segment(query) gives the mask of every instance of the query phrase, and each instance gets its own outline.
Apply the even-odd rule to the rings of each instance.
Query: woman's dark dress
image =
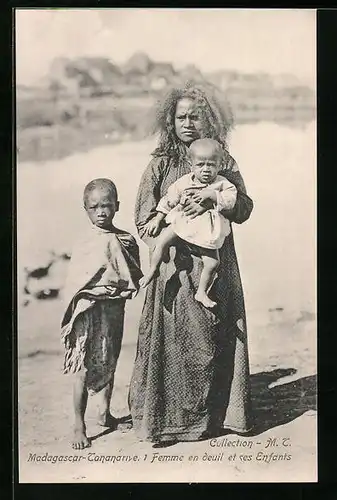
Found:
[[[203,263],[195,250],[182,241],[175,247],[171,248],[169,261],[161,264],[159,276],[148,287],[140,321],[137,354],[130,387],[129,402],[135,431],[141,439],[155,441],[171,439],[194,440],[201,438],[204,434],[224,426],[238,432],[246,432],[251,426],[249,371],[245,312],[243,294],[232,234],[226,240],[220,252],[220,267],[210,295],[219,305],[211,312],[194,299]],[[190,165],[184,160],[166,156],[155,156],[143,174],[136,201],[135,220],[140,237],[151,246],[151,238],[144,238],[144,225],[153,217],[158,201],[167,191],[168,187],[180,177],[190,172]],[[236,207],[230,212],[223,212],[230,221],[241,223],[248,219],[253,207],[253,202],[246,194],[244,183],[233,158],[228,154],[224,173],[229,181],[236,185],[238,192]]]

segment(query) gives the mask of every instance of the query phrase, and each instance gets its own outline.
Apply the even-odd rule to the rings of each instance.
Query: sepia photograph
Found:
[[[14,9],[16,124],[17,269],[18,465],[20,483],[176,483],[317,482],[316,137],[316,11],[308,9],[103,9],[31,9]]]

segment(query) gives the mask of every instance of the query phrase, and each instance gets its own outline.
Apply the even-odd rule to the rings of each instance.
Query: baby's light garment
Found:
[[[177,235],[183,240],[201,247],[209,249],[217,249],[222,247],[225,239],[230,233],[230,222],[219,212],[226,209],[228,210],[233,208],[236,202],[237,191],[234,185],[225,178],[218,175],[213,183],[206,185],[197,180],[192,172],[182,177],[169,187],[167,194],[161,199],[157,206],[157,211],[167,214],[166,218],[166,222],[170,224]],[[217,198],[217,202],[215,207],[192,219],[184,214],[183,205],[186,199],[197,192],[207,188],[215,191]]]

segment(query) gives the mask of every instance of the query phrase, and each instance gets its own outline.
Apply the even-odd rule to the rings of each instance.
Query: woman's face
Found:
[[[183,98],[178,101],[176,109],[175,118],[175,128],[176,134],[179,139],[186,144],[190,144],[195,140],[201,138],[201,135],[203,126],[201,113],[195,101],[189,98]]]

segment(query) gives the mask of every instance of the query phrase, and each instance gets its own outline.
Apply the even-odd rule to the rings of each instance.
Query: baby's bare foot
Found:
[[[117,420],[116,418],[112,416],[110,412],[107,413],[99,415],[97,421],[100,426],[112,428],[117,428]]]
[[[216,302],[212,301],[205,293],[197,292],[194,299],[201,303],[207,308],[213,308],[215,305],[216,307]]]
[[[86,448],[91,446],[86,434],[86,430],[85,426],[74,426],[74,431],[72,443],[72,448],[78,450]]]

